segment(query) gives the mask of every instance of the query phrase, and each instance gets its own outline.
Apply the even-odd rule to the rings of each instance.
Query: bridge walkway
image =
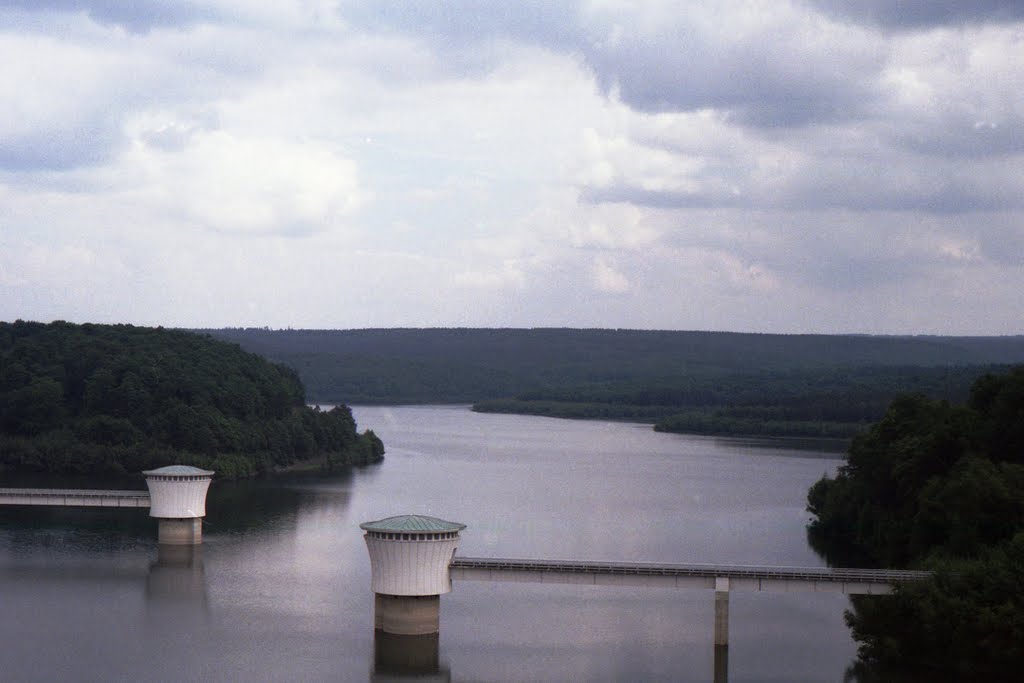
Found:
[[[103,507],[126,508],[150,508],[150,495],[148,491],[125,490],[100,490],[0,488],[0,505],[50,506],[63,507]]]
[[[930,573],[921,571],[814,567],[791,567],[718,564],[681,564],[641,563],[456,557],[449,566],[452,580],[556,583],[565,584],[641,586],[713,589],[717,591],[834,592],[849,594],[887,594],[896,583],[925,579]]]

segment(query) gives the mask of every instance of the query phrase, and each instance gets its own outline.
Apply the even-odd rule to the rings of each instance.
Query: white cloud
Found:
[[[354,161],[336,156],[313,141],[239,138],[225,131],[204,131],[194,134],[182,150],[169,151],[140,144],[133,151],[125,172],[142,176],[148,186],[142,191],[168,211],[179,210],[182,216],[215,230],[253,234],[303,235],[340,227],[342,220],[357,209],[362,199]]]
[[[502,263],[498,269],[486,271],[482,270],[470,270],[457,273],[453,276],[453,282],[458,287],[499,289],[509,287],[519,288],[523,287],[526,281],[526,275],[519,262],[511,258]]]
[[[599,257],[594,260],[592,274],[594,286],[598,291],[609,293],[623,293],[629,291],[630,287],[630,282],[624,274],[618,270],[604,257]]]
[[[107,49],[69,44],[46,36],[0,33],[0,63],[5,65],[0,71],[0,169],[64,168],[100,162],[108,156],[117,143],[118,124],[116,111],[112,116],[110,110],[117,97],[118,82],[130,67],[121,56]]]

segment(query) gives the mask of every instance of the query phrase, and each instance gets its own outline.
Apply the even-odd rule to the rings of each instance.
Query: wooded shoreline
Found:
[[[249,328],[202,331],[293,368],[303,380],[311,402],[359,404],[473,404],[475,410],[582,419],[628,420],[655,424],[660,431],[733,436],[805,436],[849,439],[880,418],[891,401],[901,393],[916,393],[953,402],[964,402],[977,375],[1004,372],[1014,363],[1024,362],[1024,337],[902,337],[855,335],[783,335],[707,332],[577,329],[458,329],[274,330]]]

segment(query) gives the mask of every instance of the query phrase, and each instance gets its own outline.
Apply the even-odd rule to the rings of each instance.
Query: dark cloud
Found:
[[[1006,23],[1024,20],[1024,3],[1019,0],[811,0],[811,5],[833,16],[849,19],[856,22],[889,30],[913,30],[943,26],[956,26],[968,24],[997,23]]]
[[[936,165],[921,160],[901,163],[895,160],[858,160],[821,158],[801,173],[780,181],[772,190],[744,180],[733,193],[720,185],[709,191],[657,191],[635,186],[626,181],[600,188],[584,188],[580,198],[591,203],[624,203],[658,209],[741,208],[754,209],[819,210],[841,209],[859,212],[880,211],[915,212],[953,215],[1024,208],[1024,193],[1017,173],[1009,166],[959,168],[960,164]]]
[[[346,20],[357,27],[379,31],[383,30],[429,37],[441,46],[461,46],[498,38],[510,38],[540,44],[573,43],[577,24],[578,6],[577,2],[551,2],[547,0],[521,0],[514,2],[481,2],[477,0],[426,0],[411,2],[404,0],[354,0],[342,4],[339,9]]]
[[[0,170],[15,171],[66,170],[99,164],[109,159],[116,150],[122,138],[117,126],[110,121],[95,119],[75,122],[75,125],[59,129],[38,129],[27,135],[0,138]]]
[[[117,25],[132,33],[144,33],[154,28],[188,26],[212,17],[216,14],[201,3],[184,0],[134,0],[130,2],[123,0],[0,0],[0,8],[9,8],[32,12],[83,13],[96,22],[105,25]]]
[[[782,127],[847,120],[857,116],[877,98],[875,80],[884,63],[881,56],[858,44],[805,46],[797,31],[757,32],[740,39],[729,35],[726,27],[716,35],[701,34],[682,24],[663,29],[656,35],[627,35],[610,44],[596,43],[582,48],[605,90],[617,89],[623,101],[642,112],[691,111],[710,108],[726,111],[734,122],[756,127]]]
[[[892,284],[918,277],[939,264],[937,257],[908,246],[906,237],[900,229],[901,218],[885,217],[867,224],[850,224],[844,212],[767,211],[753,210],[715,210],[693,212],[691,220],[681,224],[666,234],[665,241],[674,247],[683,249],[698,248],[731,255],[739,262],[762,268],[790,283],[797,283],[834,292],[859,290]],[[718,226],[723,223],[736,225],[735,229],[723,230]]]
[[[904,147],[918,153],[947,157],[971,158],[1012,155],[1024,153],[1024,120],[995,123],[960,119],[955,121],[926,121],[907,124],[893,134],[893,138]]]
[[[953,159],[941,163],[937,160],[914,157],[899,158],[882,155],[874,158],[820,158],[800,175],[789,180],[774,200],[777,206],[807,209],[828,209],[837,208],[858,211],[896,211],[954,215],[991,211],[1019,209],[1024,205],[1020,176],[1010,163],[995,164],[975,163]]]
[[[1014,223],[1015,214],[981,213],[970,216],[950,216],[927,222],[909,221],[900,214],[879,215],[877,223],[852,225],[832,213],[800,213],[790,214],[790,220],[768,228],[777,238],[772,247],[747,255],[788,278],[832,290],[851,290],[880,285],[908,283],[914,280],[928,281],[959,268],[976,268],[994,264],[1005,267],[1019,267],[1024,261],[1024,229]],[[945,241],[950,248],[963,243],[967,248],[965,254],[941,247]]]
[[[900,282],[917,277],[927,271],[926,264],[919,259],[909,259],[904,256],[880,254],[873,257],[865,255],[854,255],[833,249],[804,254],[805,258],[795,262],[765,258],[766,265],[787,273],[787,277],[833,291],[857,290]]]
[[[1024,266],[1024,225],[1019,222],[1016,215],[1003,214],[1005,215],[984,216],[987,220],[985,224],[978,227],[980,248],[985,257],[996,263],[1017,268]]]
[[[755,127],[782,127],[853,118],[876,98],[874,82],[884,63],[880,56],[854,42],[809,45],[799,30],[780,24],[775,29],[738,36],[729,30],[727,15],[711,33],[681,11],[654,31],[638,29],[627,9],[623,15],[584,13],[576,3],[554,3],[535,0],[510,3],[486,3],[462,0],[451,2],[358,1],[344,4],[340,11],[350,24],[361,29],[395,32],[421,39],[443,55],[450,66],[464,72],[480,64],[484,45],[504,38],[541,46],[553,51],[578,56],[588,64],[605,92],[616,91],[625,103],[643,112],[690,111],[711,108],[728,111],[736,122]]]

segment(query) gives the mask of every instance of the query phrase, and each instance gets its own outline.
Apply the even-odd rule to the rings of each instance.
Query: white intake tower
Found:
[[[158,543],[169,545],[199,545],[202,541],[201,519],[206,515],[206,497],[214,472],[184,465],[173,465],[143,472],[150,494],[150,516],[159,519]]]
[[[407,635],[419,635],[439,632],[439,596],[451,591],[449,566],[457,548],[460,532],[466,525],[421,515],[402,515],[361,524],[371,563],[371,587],[375,595],[375,627],[387,633]]]

